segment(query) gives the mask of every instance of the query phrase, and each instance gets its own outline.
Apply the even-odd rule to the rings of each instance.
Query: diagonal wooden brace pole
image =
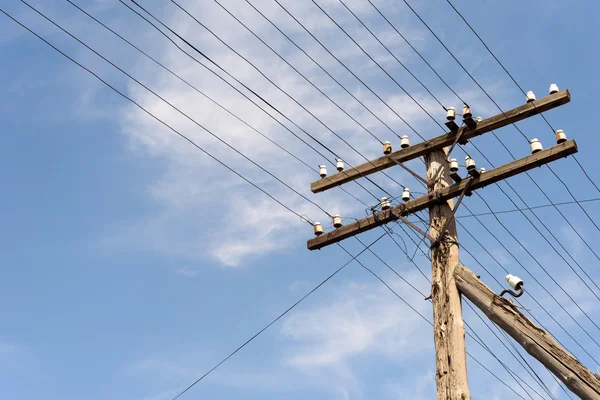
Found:
[[[466,267],[459,265],[454,272],[455,281],[459,291],[477,307],[493,322],[506,332],[530,354],[545,366],[575,394],[585,400],[600,400],[600,379],[560,345],[549,333],[538,327],[528,318],[519,311],[510,301],[497,295]]]

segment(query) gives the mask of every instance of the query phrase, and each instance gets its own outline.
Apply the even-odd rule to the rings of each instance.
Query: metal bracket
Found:
[[[428,181],[415,172],[413,171],[402,163],[390,156],[388,156],[388,160],[389,159],[408,172],[414,177],[422,182],[426,185],[428,184]]]
[[[444,238],[446,234],[446,231],[449,225],[454,218],[457,210],[469,188],[473,182],[473,178],[468,180],[457,201],[453,208],[451,216],[446,220],[444,225],[438,236],[438,238],[434,241],[432,241],[431,248],[438,246]]]
[[[410,221],[406,218],[399,214],[394,213],[392,208],[392,214],[400,220],[409,226],[420,234],[428,239],[432,242],[435,240],[428,234],[428,233],[424,231],[415,224]]]
[[[452,151],[456,145],[460,140],[465,128],[464,126],[461,126],[456,133],[456,136],[454,141],[449,150],[447,158],[447,162],[450,162],[450,156],[452,152]]]
[[[525,290],[524,289],[523,285],[519,285],[518,289],[519,291],[520,292],[516,293],[509,289],[506,289],[501,292],[499,296],[502,297],[507,293],[511,294],[513,297],[517,298],[523,295]]]

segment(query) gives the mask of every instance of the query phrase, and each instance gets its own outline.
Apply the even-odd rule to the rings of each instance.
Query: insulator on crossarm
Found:
[[[567,141],[567,137],[563,130],[561,129],[560,129],[556,131],[556,143],[559,144],[563,143],[563,142]]]
[[[315,236],[318,236],[324,233],[323,230],[323,228],[320,222],[315,222],[313,226],[314,226],[314,232]]]
[[[471,109],[468,105],[464,105],[462,111],[463,119],[470,119],[472,118],[472,114]]]
[[[408,202],[410,199],[410,192],[409,188],[405,187],[402,194],[402,199],[404,202]]]
[[[465,165],[468,172],[472,172],[471,171],[476,169],[476,164],[474,160],[469,156],[466,156],[465,159]]]
[[[403,135],[401,138],[401,148],[406,148],[410,146],[410,144],[409,139],[407,135]]]
[[[392,150],[392,146],[390,142],[389,141],[385,141],[383,145],[383,153],[386,155],[391,154]]]
[[[456,159],[451,159],[450,164],[450,172],[453,173],[457,173],[459,168],[459,167],[458,163]]]
[[[386,198],[388,197],[382,197],[380,202],[382,211],[383,210],[387,210],[391,208],[391,206],[390,201]]]
[[[553,84],[550,85],[549,90],[549,94],[551,95],[557,93],[558,93],[559,89],[557,85],[553,83]]]
[[[533,154],[543,150],[542,144],[541,144],[537,138],[535,138],[530,141],[530,145],[531,153]]]
[[[325,178],[327,175],[327,170],[325,165],[320,165],[319,168],[319,173],[321,177],[321,178]]]
[[[481,167],[479,171],[481,175],[482,174],[487,171],[486,170],[486,169],[482,167],[482,169]]]
[[[339,159],[336,159],[336,169],[340,172],[344,170],[344,164],[343,160]]]
[[[483,121],[483,118],[479,116],[477,117],[475,118],[477,119],[475,119],[477,123],[479,123]]]
[[[339,214],[337,214],[333,216],[333,226],[336,228],[340,228],[342,225],[342,219]]]
[[[448,121],[454,121],[456,117],[456,111],[454,107],[448,107],[446,114],[446,117]]]
[[[536,97],[533,91],[528,91],[526,95],[526,99],[527,103],[528,103],[532,102],[536,100]]]

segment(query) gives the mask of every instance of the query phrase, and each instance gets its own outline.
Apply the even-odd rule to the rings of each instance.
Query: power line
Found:
[[[413,13],[425,26],[452,57],[464,71],[502,113],[504,115],[506,115],[500,106],[468,71],[464,66],[454,55],[443,42],[406,0],[403,1]],[[452,6],[455,10],[467,24],[496,60],[513,80],[525,95],[523,90],[514,79],[481,38],[468,23],[464,17]],[[515,157],[501,140],[497,136],[493,131],[492,134],[515,160]],[[593,220],[581,205],[579,205],[582,210],[600,233],[600,228]],[[519,133],[529,142],[527,137],[515,123],[512,124]],[[563,181],[559,179],[574,200],[577,200],[571,192],[567,185]],[[541,112],[540,114],[542,117],[550,127],[554,134],[554,129],[545,118]],[[547,197],[548,197],[532,178],[531,178],[527,172],[527,175],[542,192]],[[558,177],[550,166],[547,165],[548,169],[558,178]],[[583,171],[583,168],[578,161],[577,163]],[[591,181],[591,180],[584,169],[587,178]],[[448,0],[446,1],[451,5],[453,4]],[[597,187],[592,180],[592,182],[597,189]]]
[[[548,293],[548,291],[523,264],[506,246],[495,234],[490,231],[486,224],[485,224],[476,217],[476,219],[481,225],[521,267],[538,285]],[[552,313],[550,313],[530,292],[530,297],[536,304],[542,310],[568,335],[571,340],[581,348],[583,352],[587,354],[596,364],[600,365],[600,362],[583,347],[569,332],[563,325],[558,322]],[[485,247],[478,239],[473,236],[472,237],[475,241],[504,271],[507,275],[509,272]],[[483,265],[465,249],[466,252],[471,255],[474,260],[483,268]],[[545,327],[532,315],[533,319],[545,329]],[[506,231],[507,229],[499,219],[497,220]],[[470,231],[465,228],[464,230],[470,234]],[[559,342],[564,348],[566,346]],[[464,207],[468,209],[465,203]]]
[[[25,29],[37,37],[65,57],[89,73],[122,97],[129,101],[145,113],[182,138],[211,158],[269,197],[287,210],[291,212],[303,220],[306,217],[296,212],[256,184],[248,179],[231,167],[226,164],[206,150],[201,147],[188,137],[178,131],[151,113],[137,102],[120,91],[106,81],[98,75],[68,55],[48,41],[0,8],[0,12],[1,12]]]
[[[193,19],[197,23],[205,29],[218,40],[229,49],[245,61],[251,66],[262,76],[266,79],[274,86],[294,102],[329,131],[337,137],[349,147],[363,158],[369,162],[371,161],[341,136],[332,129],[313,113],[309,110],[296,99],[278,85],[250,61],[212,31],[184,8],[173,0],[170,1],[181,9],[185,13]],[[135,0],[131,0],[132,2],[171,32],[175,34],[193,49],[201,54],[204,54],[186,40],[163,23],[159,21],[156,17],[141,6]],[[382,171],[381,173],[399,185],[404,186]],[[374,182],[370,181],[382,191],[386,193],[386,190]]]
[[[550,207],[567,205],[571,204],[591,202],[600,201],[600,198],[593,198],[589,199],[554,203],[536,206],[515,208],[508,210],[502,210],[490,212],[478,213],[467,215],[460,215],[456,218],[467,218],[479,216],[484,216],[498,214],[511,213],[523,211],[531,211],[535,209],[547,208]]]
[[[384,144],[380,139],[361,123],[357,120],[333,100],[309,79],[290,63],[267,43],[244,23],[232,13],[217,0],[212,0],[218,5],[228,14],[247,30],[264,45],[276,55],[307,82],[339,109],[354,122],[374,138],[382,145]],[[177,6],[189,15],[191,15],[176,2],[171,1]]]
[[[387,283],[376,273],[371,269],[365,266],[360,260],[356,259],[356,262],[362,266],[365,270],[371,274],[383,284],[389,290],[406,305],[413,311],[417,314],[430,325],[433,326],[433,324],[421,313],[417,310],[401,296]],[[476,362],[501,383],[514,393],[521,398],[525,400],[524,398],[509,385],[500,378],[467,351],[467,355]],[[484,345],[474,340],[479,344],[491,354],[499,363],[507,368],[505,364],[503,364],[491,350]],[[467,334],[473,338],[473,337],[468,331]],[[339,243],[336,244],[343,248]],[[345,249],[344,249],[347,253],[349,252]]]
[[[431,65],[422,55],[410,42],[390,21],[372,2],[371,0],[367,0],[371,5],[379,14],[397,33],[425,63],[431,70],[444,84],[464,105],[468,104],[459,96],[457,92],[452,89],[447,83]]]
[[[96,22],[115,35],[133,48],[178,79],[226,112],[270,142],[314,172],[314,168],[281,145],[276,142],[247,122],[205,93],[157,60],[118,33],[70,0],[66,0],[72,5]],[[338,186],[341,190],[363,204],[367,205],[361,200],[345,189],[341,186]],[[268,115],[271,116],[252,100],[246,97],[250,101]],[[245,96],[243,93],[239,92],[241,94]]]
[[[407,96],[424,112],[444,131],[446,131],[441,124],[408,92],[394,77],[390,74],[369,54],[364,49],[352,36],[348,34],[346,30],[338,24],[336,20],[327,13],[315,0],[311,0],[342,32],[358,47],[362,50],[362,52],[386,74]],[[423,141],[427,142],[426,139],[419,135],[419,136]]]
[[[296,190],[272,173],[250,158],[207,128],[182,111],[177,107],[128,73],[98,52],[54,21],[30,5],[25,0],[20,0],[26,5],[45,19],[57,27],[72,38],[81,44],[135,82],[157,97],[192,122],[204,130],[216,139],[231,149],[235,152],[289,189],[307,201],[315,206],[331,218],[333,216],[330,214],[318,204]]]
[[[422,136],[415,129],[383,99],[365,83],[348,67],[337,57],[303,24],[286,8],[278,0],[274,0],[283,10],[287,14],[299,25],[327,52],[354,77],[368,90],[376,97],[393,113],[412,131],[418,136],[422,138]]]
[[[118,0],[124,5],[151,25],[155,29],[164,36],[179,49],[195,61],[212,72],[214,72],[205,66],[198,60],[183,49],[181,47],[159,28],[136,10],[133,9],[122,0]],[[161,21],[152,14],[147,11],[133,0],[131,1],[166,29],[185,43],[191,48],[205,58],[204,53],[203,53],[192,44]],[[272,108],[299,129],[314,141],[324,148],[337,158],[342,158],[328,147],[306,131],[276,108]],[[240,84],[246,86],[222,67],[217,66],[220,70]],[[368,177],[364,178],[385,193],[391,196],[388,192]],[[369,192],[375,199],[379,200],[378,197]],[[399,185],[402,186],[399,182],[395,182]],[[284,93],[289,96],[286,91]],[[363,186],[359,182],[359,186]],[[224,79],[217,74],[221,79]],[[346,162],[350,167],[352,166]],[[335,132],[332,131],[336,136]],[[387,176],[384,172],[383,174]]]
[[[396,136],[399,138],[401,137],[385,122],[360,100],[319,63],[292,39],[276,25],[273,21],[266,16],[255,6],[248,0],[245,0],[249,5],[278,31],[291,43],[310,59],[317,66],[335,82],[364,108],[374,117]]]
[[[377,41],[380,45],[384,47],[389,54],[404,68],[406,72],[410,74],[429,94],[446,112],[447,109],[441,102],[429,89],[426,85],[422,83],[420,79],[411,72],[406,66],[378,37],[356,14],[348,5],[341,0],[338,0],[355,18]]]

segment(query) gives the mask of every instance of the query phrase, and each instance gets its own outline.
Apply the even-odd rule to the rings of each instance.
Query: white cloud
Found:
[[[357,378],[358,356],[368,356],[371,361],[377,363],[378,358],[401,366],[407,359],[418,358],[426,351],[433,349],[433,341],[429,334],[422,334],[431,330],[429,325],[378,282],[371,283],[348,283],[335,289],[334,295],[309,310],[297,312],[286,320],[281,330],[282,334],[289,339],[291,350],[286,357],[286,364],[310,376],[322,385],[331,389],[335,387],[347,388],[354,393],[362,391],[362,380]],[[422,297],[404,284],[387,277],[386,281],[414,307],[430,319],[430,303],[423,301]],[[409,281],[415,281],[417,277],[409,274]]]
[[[132,105],[127,105],[118,112],[118,120],[133,152],[161,164],[164,170],[148,182],[148,202],[155,207],[143,219],[121,222],[111,236],[101,243],[105,246],[142,250],[191,259],[211,259],[224,266],[239,266],[243,261],[299,245],[311,233],[311,229],[294,216]],[[309,191],[309,183],[316,178],[316,165],[326,161],[220,80],[194,62],[146,25],[147,30],[142,37],[152,38],[152,49],[132,36],[134,41],[187,80],[311,166],[307,168],[261,137],[192,89],[142,57],[127,51],[127,63],[135,66],[134,75],[189,116],[330,212],[350,216],[363,215],[364,206],[337,190],[316,196]],[[257,67],[368,158],[380,155],[380,145],[216,5],[208,7],[188,2],[183,5],[229,43],[255,63]],[[214,60],[254,89],[308,132],[333,149],[350,165],[365,161],[258,73],[175,7],[148,5],[151,9]],[[289,2],[286,6],[387,101],[389,105],[427,137],[437,135],[434,123],[384,75],[315,7],[307,3]],[[328,224],[327,216],[244,159],[165,103],[130,81],[126,87],[129,94],[150,111],[298,212]],[[383,140],[392,139],[392,134],[248,6],[229,0],[223,3],[354,117]],[[255,5],[272,19],[399,134],[407,133],[408,129],[394,114],[351,76],[278,7],[267,1],[254,1]],[[405,74],[395,62],[338,3],[333,2],[325,7],[377,59],[382,61],[394,75]],[[406,26],[400,9],[390,7],[390,14],[408,37],[419,37],[420,31]],[[267,108],[279,120],[321,152],[330,161],[334,158],[291,124]],[[419,89],[410,91],[435,116],[439,106]],[[386,43],[398,42],[390,29],[381,24],[374,28]],[[375,13],[366,3],[351,1],[350,6],[365,18]],[[371,196],[349,184],[348,188],[369,204],[375,202]],[[398,186],[386,179],[373,177],[393,194]],[[393,48],[403,60],[411,60],[414,54]],[[396,170],[394,174],[401,183],[409,181],[408,174]],[[83,98],[90,104],[95,92],[89,91]],[[378,198],[384,194],[369,185]],[[95,39],[106,41],[106,36],[96,35]],[[444,89],[443,102],[450,101]],[[128,24],[126,20],[117,20],[120,25]],[[205,59],[191,51],[198,58],[210,65]]]

